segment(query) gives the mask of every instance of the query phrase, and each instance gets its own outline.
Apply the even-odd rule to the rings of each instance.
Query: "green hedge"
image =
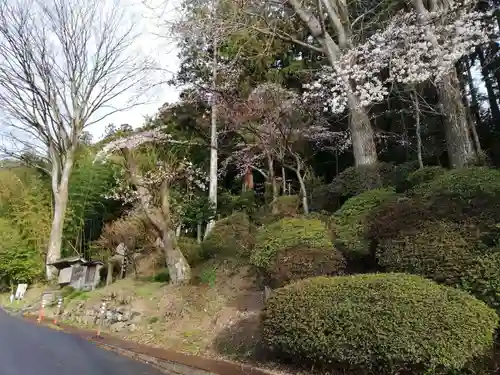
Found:
[[[429,166],[417,170],[409,174],[407,178],[408,185],[406,186],[409,188],[413,188],[424,183],[427,183],[444,174],[448,171],[442,167],[436,166]]]
[[[439,221],[424,221],[418,228],[401,231],[398,236],[381,241],[377,248],[377,258],[381,267],[388,271],[412,273],[423,276],[448,285],[456,285],[460,283],[460,279],[474,263],[476,259],[489,251],[478,238],[475,228],[470,228],[455,223]]]
[[[311,248],[302,246],[297,246],[279,252],[274,263],[274,267],[267,271],[267,275],[269,279],[269,284],[274,288],[281,287],[297,280],[318,276],[328,275],[326,276],[340,275],[344,273],[346,265],[345,259],[339,251],[332,249]]]
[[[223,256],[249,256],[253,245],[253,237],[251,225],[248,215],[241,212],[237,212],[217,222],[207,238],[203,241],[201,246],[203,255],[206,258],[213,257],[218,255]]]
[[[366,239],[366,233],[368,226],[368,221],[371,212],[384,202],[395,200],[397,196],[394,190],[385,188],[369,190],[347,200],[339,210],[334,215],[334,230],[347,255],[353,254],[364,256],[369,254],[369,245]]]
[[[188,262],[190,266],[195,266],[204,260],[204,255],[202,251],[201,246],[195,238],[187,237],[180,237],[178,240],[178,244],[179,248],[185,257]]]
[[[500,221],[500,171],[484,167],[472,167],[462,169],[450,170],[431,181],[417,186],[412,190],[412,195],[421,200],[426,201],[430,208],[435,214],[452,221],[458,222],[475,220],[484,224],[495,225]]]
[[[470,268],[465,271],[461,278],[459,286],[462,289],[467,291],[483,301],[493,308],[500,312],[500,249],[495,249],[496,251],[484,256],[478,257]]]
[[[498,170],[485,167],[469,167],[471,168],[456,169],[448,171],[438,176],[432,180],[415,188],[415,194],[427,198],[431,198],[435,199],[444,197],[465,200],[475,198],[479,196],[496,197],[500,192],[500,171]]]
[[[336,176],[330,185],[330,193],[345,197],[351,197],[362,193],[368,190],[386,187],[393,185],[395,169],[394,165],[382,162],[374,165],[358,166],[349,167]]]
[[[328,367],[363,368],[375,373],[393,373],[404,368],[421,373],[433,368],[437,374],[443,371],[462,368],[476,357],[480,356],[492,347],[494,331],[498,323],[498,317],[494,310],[462,291],[440,285],[417,276],[401,274],[365,274],[356,276],[322,277],[303,280],[277,290],[268,302],[262,316],[262,329],[263,343],[278,355],[295,361]]]
[[[500,311],[500,247],[489,247],[482,241],[482,234],[476,226],[444,221],[428,220],[419,221],[418,226],[404,228],[395,235],[379,240],[376,252],[379,266],[386,271],[403,272],[420,275],[446,285],[454,286],[469,292],[492,307]]]
[[[283,196],[279,196],[275,202],[276,208],[280,217],[290,217],[297,216],[299,213],[300,201],[300,197],[296,195],[285,195]]]
[[[259,228],[256,235],[255,248],[250,259],[252,264],[258,268],[266,271],[272,267],[279,252],[287,249],[301,245],[313,249],[332,249],[333,245],[328,233],[328,231],[324,223],[317,219],[308,219],[307,218],[286,218],[266,226]]]

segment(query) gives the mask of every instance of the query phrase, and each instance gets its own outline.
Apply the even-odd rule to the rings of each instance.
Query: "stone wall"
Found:
[[[122,306],[114,306],[110,305],[105,314],[103,323],[104,327],[108,327],[111,331],[118,332],[125,330],[132,332],[136,330],[138,325],[143,321],[144,315],[142,312],[133,310],[132,307],[126,305]],[[99,323],[101,304],[96,304],[88,307],[84,302],[80,302],[70,309],[66,309],[61,316],[62,320],[73,321],[79,324],[91,326],[95,326]]]

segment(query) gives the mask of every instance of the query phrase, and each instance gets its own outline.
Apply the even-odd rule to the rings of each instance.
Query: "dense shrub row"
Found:
[[[382,163],[374,167],[351,168],[338,175],[331,185],[317,188],[313,193],[327,201],[310,205],[318,210],[342,204],[333,214],[323,211],[300,217],[298,197],[282,197],[275,205],[275,212],[256,221],[255,217],[236,220],[233,216],[218,223],[214,232],[202,246],[211,254],[239,253],[243,247],[251,263],[268,285],[279,288],[268,302],[262,317],[263,343],[280,357],[310,364],[347,369],[363,369],[362,373],[391,374],[397,372],[447,374],[482,362],[481,357],[491,350],[500,308],[500,172],[482,166],[449,171],[439,167],[416,168],[413,164],[398,166]],[[357,261],[370,265],[361,271],[372,270],[378,273],[343,276],[346,272],[360,272],[360,268],[352,267]]]
[[[325,223],[315,218],[298,217],[294,218],[286,218],[272,224],[259,228],[256,234],[255,248],[250,259],[252,265],[256,267],[272,286],[280,286],[290,281],[306,277],[321,275],[330,275],[342,273],[345,265],[342,255],[334,248],[329,232]]]
[[[334,226],[337,237],[339,241],[349,254],[364,256],[368,255],[369,251],[369,245],[366,239],[365,231],[367,227],[368,220],[372,211],[384,202],[395,200],[397,196],[393,189],[384,188],[366,191],[348,200],[344,204],[334,215]]]
[[[246,257],[249,255],[253,245],[253,239],[251,225],[248,215],[241,212],[236,212],[217,222],[215,226],[202,244],[202,250],[203,256],[207,258],[217,256],[239,256]]]
[[[410,198],[400,201],[386,202],[371,214],[368,236],[376,248],[376,255],[380,269],[390,271],[411,273],[421,275],[447,285],[451,285],[470,292],[496,309],[500,309],[500,284],[496,281],[500,276],[500,270],[497,265],[499,257],[498,236],[499,232],[497,224],[500,220],[500,175],[498,171],[482,167],[469,168],[436,173],[433,178],[413,187],[410,193]]]

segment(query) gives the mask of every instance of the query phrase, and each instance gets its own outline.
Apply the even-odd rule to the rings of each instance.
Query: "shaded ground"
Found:
[[[53,375],[58,373],[76,375],[159,375],[163,373],[156,369],[141,363],[100,348],[82,338],[33,324],[12,316],[0,310],[0,365],[2,375],[26,375],[30,374],[43,375]]]

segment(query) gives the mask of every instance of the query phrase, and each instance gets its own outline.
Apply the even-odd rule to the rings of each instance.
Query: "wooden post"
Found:
[[[58,323],[58,319],[61,313],[62,309],[63,298],[61,297],[59,297],[57,305],[57,311],[53,321],[54,325],[57,325]]]
[[[96,336],[99,337],[100,337],[101,333],[101,328],[103,324],[106,310],[106,303],[103,301],[101,305],[100,314],[97,330]]]
[[[39,316],[38,316],[37,321],[39,324],[43,320],[44,314],[45,303],[46,303],[42,295],[41,306],[39,312]]]

